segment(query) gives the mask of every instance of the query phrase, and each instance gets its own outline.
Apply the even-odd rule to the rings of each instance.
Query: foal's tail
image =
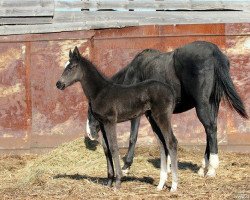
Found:
[[[223,96],[225,97],[229,104],[231,108],[233,108],[237,111],[240,116],[247,119],[248,115],[245,109],[244,105],[235,88],[229,73],[230,64],[228,59],[227,58],[221,51],[215,53],[217,54],[215,55],[217,64],[215,66],[215,83],[211,99],[216,106],[219,106],[220,101]]]

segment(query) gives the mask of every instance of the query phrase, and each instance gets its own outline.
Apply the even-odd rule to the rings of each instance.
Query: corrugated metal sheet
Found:
[[[134,27],[119,29],[112,29],[43,34],[8,36],[0,36],[0,149],[4,151],[13,149],[20,151],[49,148],[77,137],[82,137],[85,133],[85,124],[87,103],[79,83],[63,91],[56,90],[55,83],[62,73],[64,64],[68,58],[68,51],[75,46],[79,46],[82,53],[90,58],[106,75],[110,76],[127,64],[140,51],[146,48],[154,48],[164,51],[168,51],[195,40],[203,40],[210,41],[216,44],[229,56],[231,63],[231,73],[235,84],[246,105],[247,111],[250,111],[249,95],[250,91],[249,85],[250,61],[249,57],[250,51],[249,43],[250,39],[250,24],[227,24],[148,26]],[[250,122],[243,120],[222,103],[219,116],[218,138],[219,144],[238,145],[250,145]],[[176,135],[181,144],[197,145],[204,144],[205,138],[205,133],[193,110],[173,117],[173,128]],[[140,127],[138,145],[153,144],[155,140],[148,122],[144,119]],[[120,146],[128,146],[129,123],[119,124],[118,135]]]

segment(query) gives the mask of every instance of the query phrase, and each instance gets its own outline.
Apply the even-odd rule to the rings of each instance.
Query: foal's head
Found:
[[[56,84],[57,88],[61,90],[63,90],[67,87],[71,85],[76,82],[81,80],[83,76],[83,73],[80,65],[82,57],[77,47],[76,46],[73,52],[73,54],[71,50],[69,52],[69,61],[65,64],[65,68],[59,80]]]

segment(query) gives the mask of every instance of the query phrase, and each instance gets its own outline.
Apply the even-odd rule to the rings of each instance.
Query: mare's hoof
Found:
[[[176,192],[177,190],[177,188],[178,182],[173,181],[172,184],[170,191],[171,192]]]
[[[198,171],[198,175],[202,177],[206,176],[205,175],[205,169],[201,167]]]
[[[173,188],[173,186],[170,190],[171,193],[177,192],[177,188]]]
[[[206,176],[209,177],[215,177],[216,176],[216,172],[214,168],[209,168],[207,173]]]
[[[156,189],[158,191],[162,191],[164,187],[165,186],[158,185]]]
[[[122,173],[124,177],[125,176],[129,174],[129,170],[131,169],[128,168],[126,169],[122,169]]]

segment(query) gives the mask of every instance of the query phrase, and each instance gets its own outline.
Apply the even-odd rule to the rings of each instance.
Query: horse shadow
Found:
[[[191,163],[193,162],[180,161],[182,162],[178,162],[178,169],[181,170],[190,170],[194,172],[195,173],[197,173],[199,169],[199,166],[196,164]],[[159,169],[160,167],[160,159],[158,158],[154,158],[156,159],[148,159],[148,162],[152,164],[154,167]]]
[[[100,177],[91,176],[84,174],[85,175],[75,174],[70,175],[68,174],[58,174],[54,176],[53,179],[59,179],[64,178],[76,180],[82,180],[84,179],[92,182],[98,184],[102,185],[106,185],[108,181],[108,178]],[[154,181],[154,179],[150,177],[147,177],[145,176],[141,178],[132,176],[126,176],[122,177],[122,182],[130,182],[135,181],[144,183],[153,185]]]

